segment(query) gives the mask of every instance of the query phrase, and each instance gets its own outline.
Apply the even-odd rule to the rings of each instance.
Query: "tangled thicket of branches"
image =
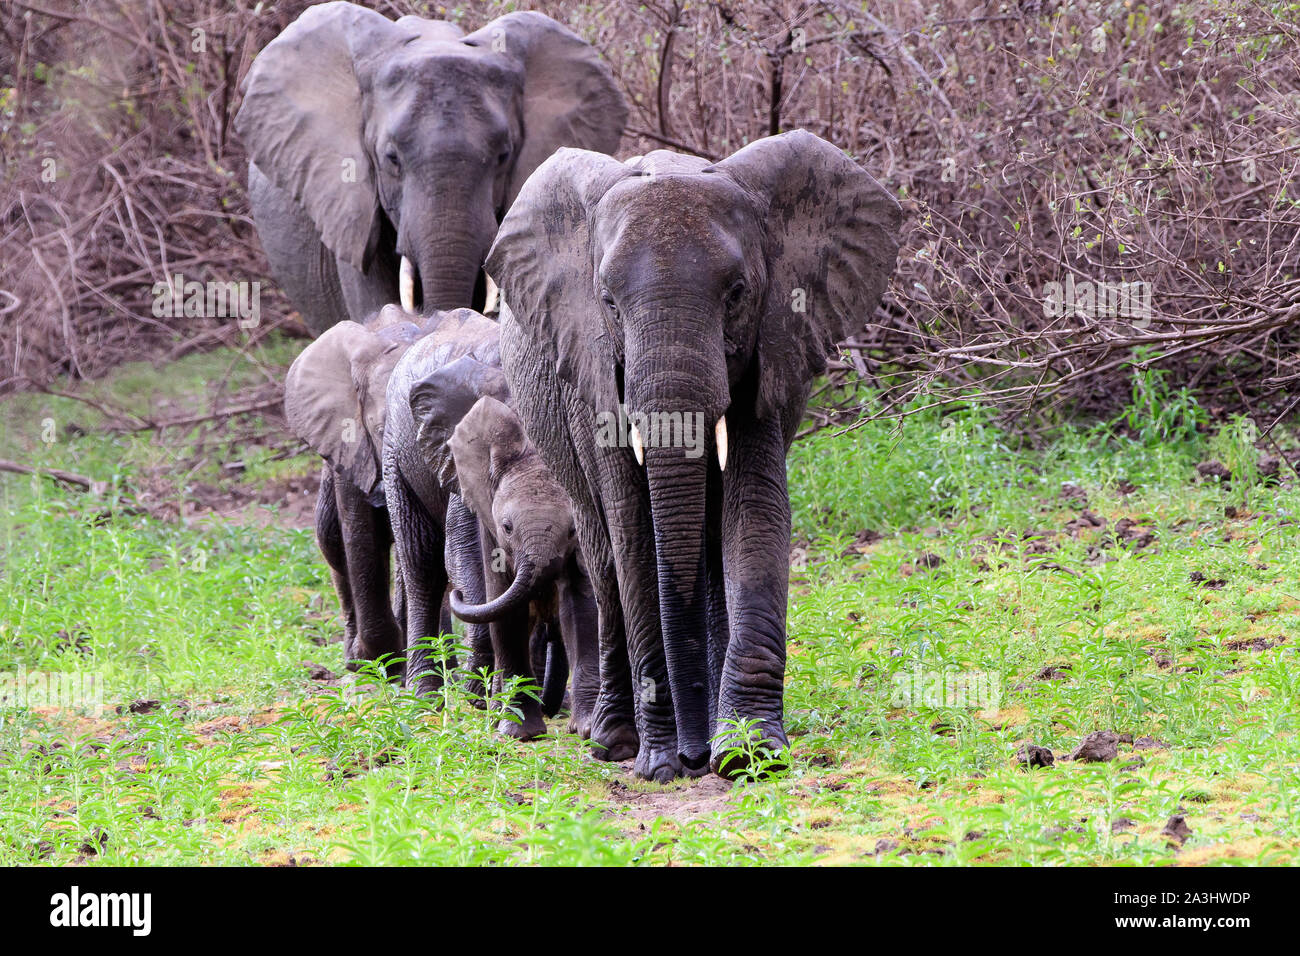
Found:
[[[231,132],[240,76],[257,52],[297,11],[257,17],[219,0],[164,4],[155,0],[109,0],[105,2],[7,3],[0,17],[0,63],[15,65],[0,81],[0,147],[3,151],[5,188],[0,208],[0,286],[5,314],[0,323],[0,387],[47,382],[55,375],[94,376],[125,360],[152,355],[163,359],[239,337],[234,321],[155,318],[153,287],[179,273],[192,280],[263,279],[266,267],[246,210],[242,150]],[[266,315],[285,315],[283,304],[265,296]],[[252,334],[264,335],[275,323],[266,322]]]
[[[846,348],[840,370],[878,385],[874,411],[900,408],[923,391],[938,399],[979,395],[1014,408],[1092,414],[1123,400],[1133,367],[1164,366],[1171,379],[1228,408],[1273,403],[1300,374],[1300,210],[1296,204],[1300,135],[1300,35],[1293,4],[1264,0],[1067,4],[1052,1],[852,4],[841,0],[637,0],[463,3],[448,10],[435,3],[378,0],[382,13],[445,16],[473,28],[517,6],[532,6],[566,23],[603,51],[633,106],[623,155],[663,146],[719,158],[762,135],[803,126],[846,149],[900,196],[908,216],[898,270],[885,303]],[[156,319],[151,285],[178,271],[197,279],[267,278],[242,191],[244,157],[230,126],[251,57],[307,4],[204,0],[14,0],[0,17],[0,62],[16,64],[0,83],[5,190],[0,207],[0,383],[97,372],[151,342],[166,354],[243,334],[230,321]],[[1114,316],[1078,295],[1048,310],[1053,282],[1074,290],[1145,282],[1151,308]],[[825,420],[850,422],[864,411],[852,399]],[[57,182],[42,181],[42,159],[56,159]],[[283,314],[285,306],[264,296],[264,315]]]

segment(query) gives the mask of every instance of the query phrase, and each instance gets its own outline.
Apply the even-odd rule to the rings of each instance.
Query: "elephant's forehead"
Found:
[[[420,77],[426,79],[437,79],[451,73],[457,73],[490,79],[508,79],[521,73],[519,65],[505,57],[487,53],[476,47],[468,47],[461,43],[413,43],[403,51],[399,61],[405,63]]]
[[[427,90],[454,92],[462,96],[478,93],[483,85],[497,86],[522,83],[522,72],[518,65],[499,55],[485,54],[483,50],[455,42],[411,43],[384,65],[381,82],[388,87],[414,85]]]
[[[649,175],[686,175],[698,172],[710,164],[702,158],[674,152],[669,150],[654,150],[629,160],[627,164]]]
[[[753,213],[747,196],[728,178],[692,172],[684,175],[652,175],[629,178],[611,189],[602,203],[600,235],[608,251],[615,246],[679,247],[685,245],[700,247],[718,254],[734,254],[737,248],[738,233],[752,224]]]

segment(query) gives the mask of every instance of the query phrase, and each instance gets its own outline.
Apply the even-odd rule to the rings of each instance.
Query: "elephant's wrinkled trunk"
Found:
[[[481,253],[468,252],[458,244],[444,244],[440,243],[427,251],[419,267],[421,292],[420,307],[426,313],[431,310],[448,310],[476,307],[475,294],[481,263]]]
[[[417,274],[418,288],[417,304],[423,312],[461,308],[482,308],[482,264],[496,231],[497,223],[489,191],[484,193],[484,186],[472,184],[441,184],[424,194],[413,193],[409,209],[403,209],[397,249],[410,258]]]
[[[662,635],[677,731],[678,756],[686,767],[698,770],[710,757],[709,699],[718,689],[709,687],[706,614],[707,604],[705,560],[706,496],[708,469],[716,466],[707,446],[717,420],[730,402],[720,332],[654,330],[651,322],[636,339],[627,341],[627,370],[629,417],[649,434],[642,434],[655,540]]]
[[[515,579],[507,590],[497,598],[482,605],[472,605],[464,603],[464,597],[459,589],[453,590],[450,596],[450,603],[453,613],[464,621],[475,624],[487,624],[520,607],[530,599],[534,591],[537,581],[536,569],[524,558],[517,563]]]

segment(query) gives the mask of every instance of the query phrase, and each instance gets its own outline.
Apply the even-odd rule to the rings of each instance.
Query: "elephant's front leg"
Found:
[[[568,730],[586,739],[591,735],[592,719],[600,689],[598,634],[599,625],[594,594],[590,580],[575,557],[571,557],[558,582],[560,628],[571,673],[571,715]]]
[[[575,519],[581,553],[594,593],[597,614],[598,692],[591,717],[590,736],[594,758],[606,761],[620,761],[636,757],[641,746],[637,728],[635,688],[629,658],[623,609],[619,592],[618,571],[605,518],[605,488],[617,480],[607,459],[608,451],[597,447],[594,420],[588,407],[573,394],[566,394],[563,420],[568,422],[571,439],[573,485],[568,489],[575,505]]]
[[[525,600],[506,610],[488,625],[498,679],[504,688],[516,683],[518,687],[507,704],[517,712],[512,717],[504,717],[497,725],[498,733],[527,741],[547,732],[538,695],[537,679],[533,673],[529,648],[530,626],[530,603]],[[500,569],[499,549],[489,533],[480,525],[487,602],[494,601],[507,591],[514,579],[513,569]],[[529,684],[528,690],[518,685]]]
[[[347,563],[341,523],[336,498],[334,473],[327,464],[323,469],[315,510],[315,522],[317,543],[330,569],[331,576],[345,619],[344,640],[345,661],[358,658],[356,647],[357,633],[356,613],[347,576]]]
[[[786,616],[789,567],[790,511],[785,476],[785,444],[780,426],[773,418],[733,432],[728,469],[723,480],[722,555],[730,636],[722,671],[717,710],[717,735],[713,744],[710,765],[715,772],[731,774],[739,773],[738,757],[727,761],[731,720],[756,719],[765,746],[774,751],[788,745],[783,723],[783,697],[786,656]]]
[[[446,516],[445,561],[448,577],[452,587],[460,590],[468,604],[481,604],[486,600],[481,547],[479,535],[479,521],[464,503],[460,495],[452,494],[449,499]],[[475,706],[484,707],[486,688],[480,675],[492,672],[494,664],[489,625],[461,622],[469,650],[467,689]],[[449,620],[444,632],[452,633]]]
[[[616,566],[603,528],[584,537],[580,515],[579,534],[584,556],[593,571],[591,579],[597,608],[598,630],[597,652],[598,692],[592,713],[589,738],[594,745],[593,756],[604,761],[621,761],[635,757],[639,750],[639,737],[636,727],[636,706],[628,652],[622,606],[618,588]]]
[[[609,525],[632,680],[639,747],[634,767],[636,775],[664,783],[687,772],[679,751],[676,722],[662,636],[655,543],[648,496],[641,474],[632,473],[610,487],[613,493],[605,502],[605,512]],[[628,470],[639,469],[629,453],[623,454],[627,461],[618,463]]]
[[[335,501],[340,524],[347,571],[346,577],[356,619],[356,636],[352,653],[353,659],[374,660],[389,654],[397,660],[389,668],[389,677],[400,676],[402,644],[401,632],[393,615],[390,592],[390,550],[391,531],[386,510],[372,506],[361,490],[345,481],[334,480]]]
[[[431,659],[428,650],[428,638],[440,635],[440,612],[447,582],[443,559],[443,530],[394,467],[387,465],[385,469],[385,488],[398,562],[405,609],[406,687],[423,696],[432,696],[442,688],[441,662]],[[454,658],[447,666],[455,667]]]

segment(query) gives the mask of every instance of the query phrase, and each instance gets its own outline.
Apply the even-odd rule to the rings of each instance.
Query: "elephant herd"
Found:
[[[498,730],[525,739],[542,734],[569,691],[570,731],[590,740],[598,759],[633,760],[636,774],[651,779],[739,771],[734,744],[738,726],[755,728],[768,751],[786,746],[783,708],[790,525],[784,463],[812,387],[836,346],[870,317],[895,267],[901,212],[891,195],[838,148],[803,130],[760,139],[717,163],[660,149],[622,162],[614,158],[628,116],[624,98],[594,48],[540,13],[510,13],[467,35],[453,24],[408,16],[395,21],[349,2],[312,6],[257,56],[236,124],[250,154],[249,189],[254,219],[272,271],[317,338],[296,359],[286,380],[285,409],[290,428],[326,460],[316,512],[317,537],[345,615],[345,653],[352,662],[387,657],[412,690],[432,694],[444,677],[427,639],[452,632],[452,614],[463,621],[471,692],[482,697],[481,674],[519,690]]]

